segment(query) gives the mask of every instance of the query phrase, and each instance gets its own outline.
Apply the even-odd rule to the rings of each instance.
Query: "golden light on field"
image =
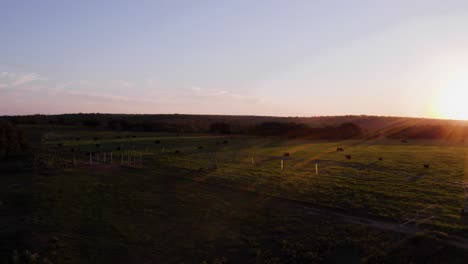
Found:
[[[461,76],[452,79],[445,84],[440,89],[436,98],[435,109],[436,116],[442,118],[455,119],[468,120],[468,71],[465,76]]]

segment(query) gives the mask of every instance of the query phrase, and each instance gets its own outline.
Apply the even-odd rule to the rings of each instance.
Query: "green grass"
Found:
[[[332,217],[305,214],[302,209],[291,205],[288,200],[295,200],[353,215],[386,220],[398,223],[414,216],[415,212],[432,204],[434,208],[428,211],[437,217],[425,227],[467,237],[466,221],[459,216],[463,203],[463,188],[451,183],[465,181],[466,147],[446,144],[442,142],[412,142],[408,144],[387,140],[369,142],[355,141],[333,142],[285,140],[239,136],[229,137],[206,135],[181,135],[95,131],[49,128],[34,128],[30,135],[39,142],[40,159],[45,159],[50,168],[40,168],[34,171],[8,170],[1,178],[0,209],[11,218],[7,227],[0,231],[0,238],[13,238],[17,242],[0,244],[0,257],[10,260],[15,251],[25,259],[27,249],[58,263],[139,263],[152,261],[158,263],[224,263],[304,263],[323,262],[348,263],[363,261],[382,262],[389,256],[393,263],[427,245],[433,250],[418,253],[418,257],[409,261],[429,260],[434,263],[466,258],[466,252],[459,251],[427,238],[414,240],[398,234],[349,223]],[[85,154],[92,151],[113,152],[115,166],[90,164]],[[120,166],[120,153],[144,156],[144,167]],[[286,151],[292,156],[284,159],[285,169],[280,171],[280,160]],[[71,147],[75,150],[78,166],[73,168]],[[315,163],[319,164],[319,175],[315,174]],[[343,147],[346,152],[336,152],[336,147]],[[49,241],[54,237],[60,238],[56,244]],[[344,158],[345,154],[353,155],[351,161]],[[430,164],[430,169],[424,169],[422,164]],[[253,154],[256,165],[250,164]],[[402,248],[417,248],[405,252]],[[286,198],[276,201],[272,197]]]
[[[272,138],[196,136],[166,136],[146,134],[140,135],[135,138],[116,138],[116,133],[105,132],[106,136],[99,134],[99,140],[64,141],[55,139],[45,142],[52,149],[57,142],[63,143],[64,147],[56,148],[57,156],[71,159],[72,154],[66,152],[69,146],[80,152],[79,160],[85,164],[90,160],[83,155],[90,151],[113,152],[116,162],[120,160],[120,154],[143,155],[145,167],[152,168],[154,173],[158,173],[161,164],[168,165],[178,168],[196,170],[203,168],[208,169],[216,164],[218,169],[210,171],[203,176],[205,181],[210,181],[235,188],[240,188],[271,195],[290,198],[339,209],[355,214],[390,219],[396,221],[402,221],[413,216],[417,211],[434,204],[433,213],[436,219],[429,224],[442,231],[451,232],[467,232],[465,223],[460,214],[464,199],[462,186],[453,183],[465,181],[466,146],[447,146],[439,142],[414,142],[409,145],[394,141],[368,142],[353,141],[337,142],[316,142],[296,140],[280,140]],[[284,170],[280,171],[280,161],[284,152],[290,153],[292,157],[284,158]],[[347,161],[344,157],[345,153],[352,155],[352,159]],[[336,152],[336,147],[343,147],[346,152]],[[315,164],[319,165],[319,174],[315,175]],[[430,169],[423,168],[423,164],[430,164]],[[255,160],[255,165],[251,164],[252,155]],[[155,144],[154,140],[159,140],[161,144]],[[101,144],[99,148],[95,148],[97,143]],[[121,151],[116,151],[117,147],[121,147]],[[127,133],[119,133],[124,137]],[[175,154],[175,149],[181,153]],[[204,147],[199,151],[198,146]],[[228,143],[222,144],[225,139]]]

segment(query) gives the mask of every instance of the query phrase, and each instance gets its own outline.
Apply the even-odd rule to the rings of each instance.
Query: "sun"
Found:
[[[453,78],[449,81],[440,88],[436,100],[435,110],[437,117],[444,118],[453,119],[468,120],[468,73],[467,71],[466,76]]]

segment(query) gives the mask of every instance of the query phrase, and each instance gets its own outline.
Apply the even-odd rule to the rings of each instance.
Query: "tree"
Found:
[[[222,122],[215,122],[217,123],[212,123],[210,126],[210,132],[215,133],[226,134],[230,134],[231,132],[231,127],[229,124]]]
[[[97,127],[101,125],[101,122],[97,119],[87,119],[82,122],[83,126],[93,127]]]
[[[16,126],[7,121],[0,120],[0,157],[8,157],[14,155],[20,154],[26,149],[26,145],[23,138],[22,133]]]

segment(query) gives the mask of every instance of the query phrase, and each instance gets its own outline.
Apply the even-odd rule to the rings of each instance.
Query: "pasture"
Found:
[[[464,205],[464,191],[460,183],[466,181],[467,149],[464,145],[455,145],[437,141],[416,141],[405,143],[395,140],[353,141],[313,141],[243,136],[189,135],[52,129],[29,130],[39,144],[33,160],[33,176],[24,176],[33,187],[5,191],[3,201],[22,195],[35,206],[25,213],[24,223],[16,228],[26,234],[14,254],[24,258],[23,248],[36,248],[38,254],[60,262],[81,263],[112,261],[124,263],[158,262],[221,263],[268,263],[341,262],[345,259],[353,262],[391,260],[392,256],[440,260],[447,256],[464,258],[467,252],[443,242],[455,236],[462,245],[468,234],[466,219],[460,214]],[[434,245],[434,251],[422,253],[411,249],[415,238],[420,245]],[[3,255],[10,254],[11,248],[6,248]],[[442,238],[422,234],[439,234]],[[11,175],[3,179],[17,180]]]

